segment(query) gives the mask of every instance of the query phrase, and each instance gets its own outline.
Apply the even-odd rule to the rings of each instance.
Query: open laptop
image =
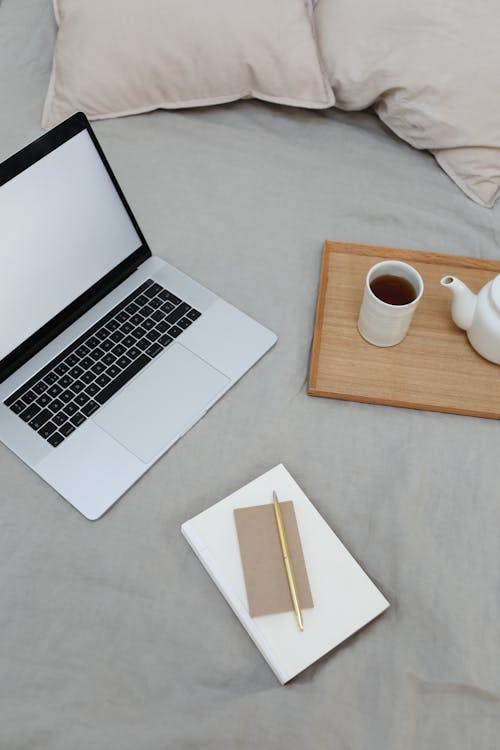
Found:
[[[0,165],[0,440],[86,517],[96,520],[277,341],[274,334],[160,258],[153,256],[85,116],[79,112]]]

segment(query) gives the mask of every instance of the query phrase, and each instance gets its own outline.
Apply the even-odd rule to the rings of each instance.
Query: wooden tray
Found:
[[[500,262],[458,256],[328,241],[324,244],[308,390],[310,395],[500,419],[500,366],[490,363],[478,355],[469,344],[465,332],[457,328],[451,318],[451,294],[438,283],[444,275],[453,274],[465,282],[476,294],[487,281],[500,272]],[[395,259],[408,262],[421,273],[425,288],[407,337],[401,344],[390,348],[379,348],[365,342],[357,331],[357,319],[362,299],[366,273],[373,264],[385,259]]]

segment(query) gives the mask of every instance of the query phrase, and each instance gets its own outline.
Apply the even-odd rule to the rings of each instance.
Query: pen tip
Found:
[[[278,500],[278,498],[275,490],[273,490],[273,500],[279,501]]]

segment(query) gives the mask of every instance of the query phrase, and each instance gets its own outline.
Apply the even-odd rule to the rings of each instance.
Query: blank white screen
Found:
[[[0,361],[8,354],[127,257],[141,246],[140,239],[87,132],[83,131],[0,187]]]

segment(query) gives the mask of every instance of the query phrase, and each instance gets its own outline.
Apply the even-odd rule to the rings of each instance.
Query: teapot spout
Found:
[[[442,278],[440,284],[452,292],[453,297],[451,314],[454,322],[458,327],[464,330],[468,330],[471,326],[474,315],[477,299],[476,295],[461,281],[455,277],[450,275]]]

